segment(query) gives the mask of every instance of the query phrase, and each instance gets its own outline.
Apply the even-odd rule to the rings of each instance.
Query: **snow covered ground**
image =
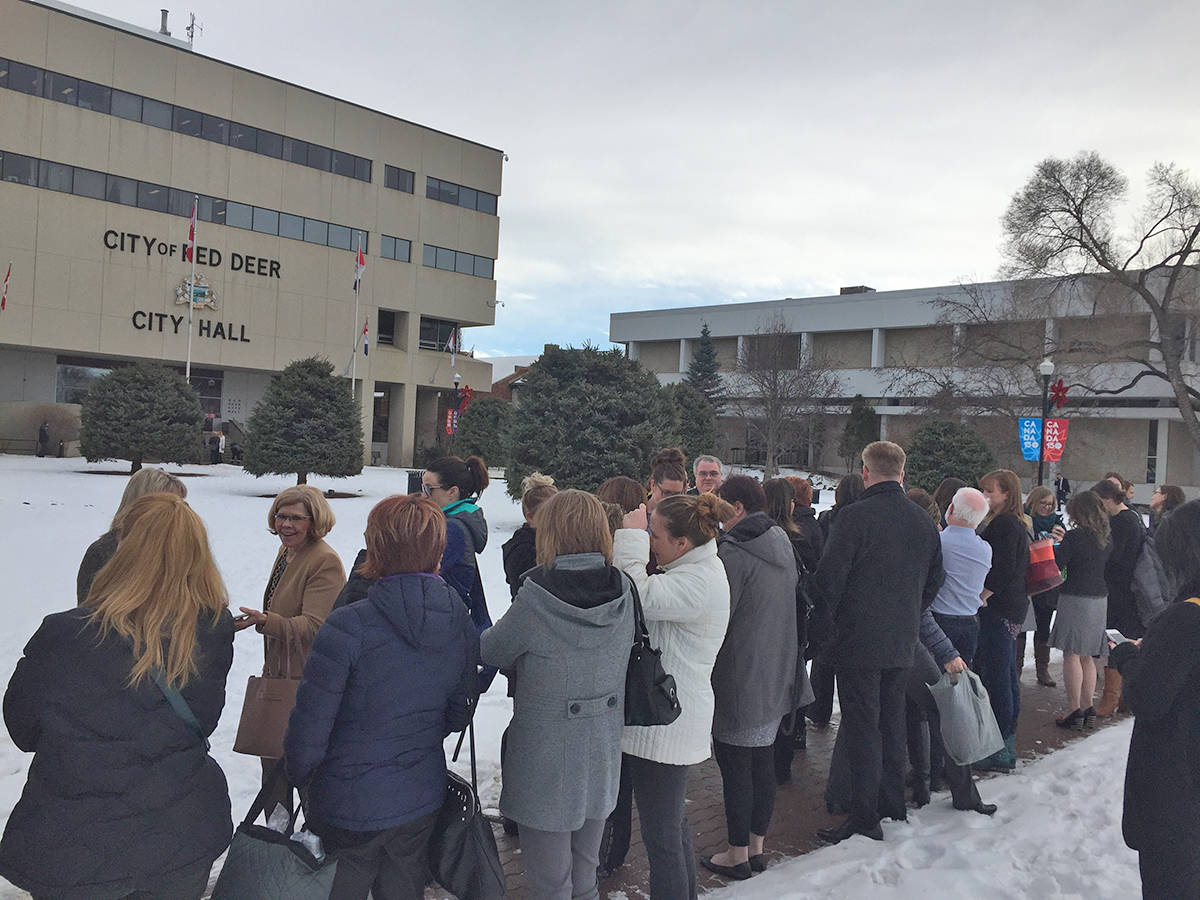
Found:
[[[990,781],[986,797],[1002,806],[995,819],[951,811],[946,800],[911,815],[910,823],[885,825],[886,845],[859,838],[777,866],[747,882],[709,895],[740,898],[896,897],[1101,897],[1137,895],[1136,856],[1122,845],[1119,829],[1122,781],[1130,727],[1126,722],[1020,769],[1016,775]],[[0,683],[6,684],[27,640],[45,615],[74,605],[76,568],[86,546],[107,529],[127,478],[91,473],[124,469],[122,463],[88,464],[82,460],[0,455],[0,569],[7,583],[6,626],[0,638]],[[189,501],[206,523],[213,552],[229,590],[231,606],[260,606],[263,587],[279,542],[265,528],[270,495],[293,482],[285,477],[250,478],[238,466],[167,466],[176,473],[188,473]],[[262,669],[262,639],[250,630],[238,635],[225,712],[212,739],[213,752],[229,779],[235,818],[242,815],[258,789],[259,763],[231,751],[247,678]],[[327,539],[349,565],[360,546],[368,510],[381,498],[407,489],[405,471],[370,467],[353,479],[313,479],[313,485],[360,495],[331,501],[338,523]],[[509,596],[502,569],[500,546],[523,521],[519,507],[505,495],[503,482],[497,479],[480,500],[490,524],[489,544],[480,561],[487,597],[494,619],[507,609]],[[476,718],[479,787],[484,806],[495,805],[499,792],[499,736],[512,711],[500,680],[481,701]],[[5,821],[20,795],[31,756],[16,750],[6,733],[0,734],[0,821]],[[27,896],[0,879],[0,900]],[[454,768],[468,773],[466,749]]]

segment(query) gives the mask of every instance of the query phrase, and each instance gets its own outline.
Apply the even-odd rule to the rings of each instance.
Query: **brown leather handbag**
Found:
[[[289,646],[284,648],[288,671],[283,675],[249,676],[246,692],[233,748],[235,752],[272,759],[282,758],[285,733],[296,698],[300,677],[291,677],[290,668],[291,655]]]

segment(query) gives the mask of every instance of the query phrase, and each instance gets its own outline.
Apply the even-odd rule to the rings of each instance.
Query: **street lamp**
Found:
[[[1055,368],[1054,363],[1048,358],[1044,358],[1038,366],[1038,370],[1042,378],[1042,405],[1041,438],[1039,447],[1037,485],[1042,487],[1044,479],[1044,459],[1046,422],[1049,416],[1049,384]]]

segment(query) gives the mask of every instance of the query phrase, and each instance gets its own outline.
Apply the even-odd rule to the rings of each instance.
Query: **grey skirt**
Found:
[[[1107,598],[1103,596],[1097,597],[1085,597],[1063,593],[1059,598],[1057,610],[1050,636],[1050,646],[1065,653],[1086,656],[1103,656],[1107,650],[1105,631],[1107,610]]]

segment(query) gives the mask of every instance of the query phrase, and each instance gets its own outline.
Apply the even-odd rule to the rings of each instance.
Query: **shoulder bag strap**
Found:
[[[204,745],[207,752],[211,748],[210,742],[201,725],[180,692],[169,686],[161,669],[155,668],[150,673],[152,679],[176,714],[194,731]]]
[[[649,636],[638,589],[633,579],[623,573],[624,578],[628,581],[633,600],[635,624],[634,646],[649,646]]]

